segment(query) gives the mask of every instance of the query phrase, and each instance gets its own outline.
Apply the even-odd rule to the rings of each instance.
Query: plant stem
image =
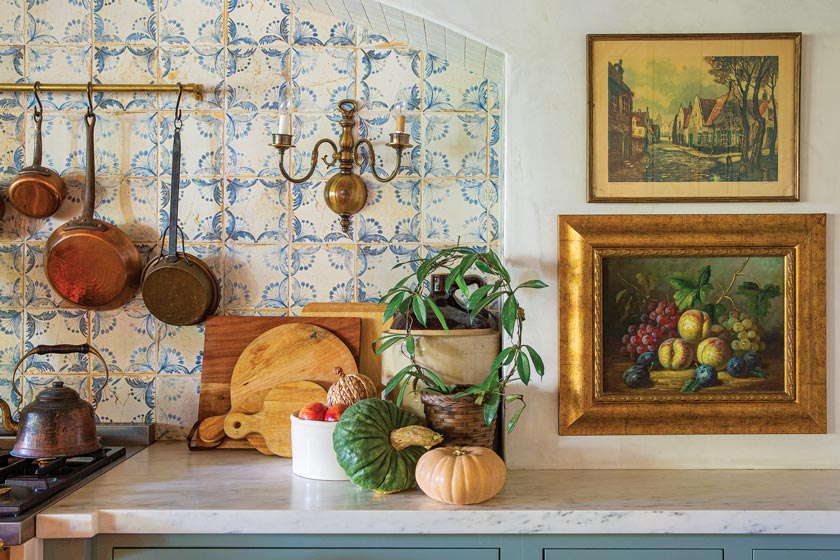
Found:
[[[715,302],[716,305],[721,302],[725,298],[729,298],[731,302],[731,297],[729,297],[729,293],[733,287],[738,277],[743,271],[746,267],[750,260],[750,257],[747,257],[737,270],[735,271],[731,280],[725,291],[723,293]]]

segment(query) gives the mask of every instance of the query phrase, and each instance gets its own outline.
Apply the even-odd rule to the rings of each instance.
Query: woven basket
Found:
[[[495,417],[490,427],[485,424],[483,412],[483,406],[475,403],[475,398],[470,396],[454,399],[449,395],[434,393],[421,393],[421,400],[424,406],[425,416],[430,428],[444,436],[443,446],[478,446],[494,448],[496,425]]]

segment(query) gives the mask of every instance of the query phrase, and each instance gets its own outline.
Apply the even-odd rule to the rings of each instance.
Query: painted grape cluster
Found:
[[[627,333],[623,336],[619,352],[634,361],[645,352],[656,352],[660,345],[664,340],[678,336],[677,326],[680,314],[674,304],[667,301],[649,302],[644,311],[639,317],[639,322],[630,324],[627,328]]]

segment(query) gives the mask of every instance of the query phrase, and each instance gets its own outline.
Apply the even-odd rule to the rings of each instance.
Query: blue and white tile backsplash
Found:
[[[375,301],[402,274],[393,265],[433,247],[461,242],[498,249],[500,232],[499,85],[434,56],[315,12],[293,10],[273,0],[5,0],[0,30],[0,82],[203,83],[204,99],[185,98],[180,218],[189,250],[209,262],[222,283],[221,314],[295,314],[312,301]],[[78,310],[64,303],[47,283],[42,264],[45,240],[57,225],[80,213],[84,158],[83,94],[45,93],[44,164],[58,170],[68,184],[70,195],[57,215],[44,221],[25,218],[9,206],[0,225],[0,396],[18,403],[11,390],[11,369],[23,351],[36,344],[89,342],[101,351],[114,375],[105,387],[102,367],[95,359],[76,355],[31,358],[20,386],[26,401],[57,377],[87,395],[102,388],[102,401],[96,413],[100,422],[158,422],[161,437],[182,437],[196,415],[203,348],[203,327],[171,327],[153,319],[138,296],[121,309],[104,312]],[[147,257],[154,252],[168,215],[174,94],[117,93],[96,95],[97,214],[125,230]],[[339,135],[336,103],[347,96],[361,101],[359,130],[376,144],[378,162],[389,172],[395,157],[384,145],[395,124],[389,112],[400,89],[410,89],[408,125],[414,147],[397,180],[385,185],[368,179],[368,205],[354,218],[351,235],[341,234],[336,216],[324,206],[322,190],[328,174],[322,164],[309,183],[290,185],[279,176],[276,151],[267,144],[276,127],[280,103],[288,99],[294,111],[294,168],[304,173],[316,140]],[[0,91],[0,179],[5,186],[32,159],[32,96]]]

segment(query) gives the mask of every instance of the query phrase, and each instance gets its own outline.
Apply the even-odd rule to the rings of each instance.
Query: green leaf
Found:
[[[692,290],[696,290],[698,288],[697,284],[683,273],[674,273],[674,274],[667,276],[666,279],[669,283],[673,287],[678,290],[688,289]]]
[[[484,259],[480,258],[476,261],[475,265],[480,271],[486,274],[494,274],[493,270],[487,264]]]
[[[412,367],[409,365],[404,368],[397,373],[387,384],[383,392],[384,397],[385,396],[392,392],[401,382],[408,374]]]
[[[485,424],[490,427],[498,412],[500,404],[500,394],[495,392],[488,394],[483,408],[484,414]]]
[[[711,303],[704,306],[703,311],[709,314],[713,321],[714,322],[722,322],[719,318],[726,315],[728,310],[726,306],[718,303],[714,304]]]
[[[515,289],[526,288],[539,289],[548,287],[548,284],[540,280],[536,279],[534,280],[530,280],[522,283]]]
[[[513,415],[507,424],[507,431],[512,432],[516,425],[520,417],[526,406],[524,400],[522,400],[522,405]]]
[[[395,315],[405,296],[405,292],[401,292],[396,294],[386,307],[385,312],[383,316],[383,323]]]
[[[381,354],[390,347],[404,339],[403,335],[386,335],[376,340],[375,342],[380,342],[379,346],[375,350],[376,356]]]
[[[462,293],[465,298],[469,297],[469,288],[463,276],[458,275],[460,276],[456,276],[455,281]]]
[[[521,381],[524,385],[528,385],[530,378],[530,363],[528,357],[525,353],[521,352],[517,354],[516,363],[517,372]]]
[[[544,374],[544,365],[542,360],[540,356],[534,348],[528,345],[524,345],[523,347],[529,355],[534,366],[535,371],[541,378]]]
[[[616,295],[615,300],[617,304],[621,302],[623,298],[626,298],[630,296],[629,292],[627,288],[625,288],[616,293]]]
[[[681,388],[680,392],[699,392],[702,388],[698,380],[692,377],[692,378],[686,380]]]
[[[698,299],[700,304],[705,304],[708,302],[709,296],[714,289],[712,285],[707,283],[702,285],[701,286],[698,291],[698,295],[699,295]]]
[[[414,294],[412,301],[412,308],[415,316],[424,328],[427,324],[427,313],[425,304],[423,300],[424,298],[418,294]]]
[[[515,347],[511,346],[502,350],[496,357],[493,362],[490,369],[491,375],[495,375],[495,374],[503,365],[507,365],[511,362],[516,351]]]
[[[467,309],[474,309],[477,304],[493,289],[492,285],[487,284],[478,288],[471,294],[467,300]]]
[[[759,369],[753,369],[751,372],[752,377],[762,378],[766,378],[770,375],[769,373]]]
[[[501,277],[509,284],[511,280],[510,274],[501,262],[497,254],[491,249],[487,253],[488,262],[495,270],[495,274]]]
[[[436,386],[444,393],[450,393],[449,389],[446,385],[435,372],[428,368],[420,366],[420,370],[426,377],[422,379],[430,386]]]
[[[445,331],[449,331],[449,328],[443,315],[441,311],[437,305],[432,299],[428,299],[427,302],[429,306],[440,323]]]
[[[697,274],[697,284],[701,289],[704,285],[709,284],[711,276],[711,269],[710,265],[707,265],[701,269]]]
[[[396,403],[399,407],[402,403],[404,398],[404,395],[410,384],[410,383],[406,382],[401,385],[401,386],[396,399]]]
[[[764,318],[770,310],[771,304],[771,300],[781,295],[781,291],[780,287],[774,284],[768,284],[762,287],[754,282],[744,282],[737,288],[736,294],[743,296],[746,300],[746,307],[752,314],[759,318]]]
[[[487,307],[494,301],[503,295],[503,292],[493,292],[485,298],[478,303],[475,307],[471,309],[470,314],[471,321],[475,319],[475,318],[481,310]]]
[[[676,291],[674,295],[674,298],[680,312],[684,311],[692,306],[696,293],[696,289],[692,288],[683,288]]]
[[[510,295],[503,305],[501,315],[501,322],[504,329],[509,336],[513,336],[513,333],[516,322],[517,314],[517,304],[515,296]]]

